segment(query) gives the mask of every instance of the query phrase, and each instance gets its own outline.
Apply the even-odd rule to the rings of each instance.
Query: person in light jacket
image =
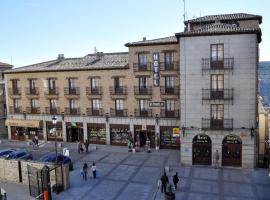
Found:
[[[93,174],[93,178],[96,179],[96,165],[94,161],[91,168]]]

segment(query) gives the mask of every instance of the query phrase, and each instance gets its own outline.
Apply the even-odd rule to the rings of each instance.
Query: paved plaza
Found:
[[[127,147],[117,147],[116,146],[98,146],[98,150],[93,150],[88,154],[77,155],[74,165],[74,170],[70,174],[71,185],[70,189],[57,195],[53,193],[53,199],[58,200],[86,200],[90,199],[101,200],[163,200],[164,196],[157,187],[157,182],[164,170],[165,166],[170,166],[169,179],[172,183],[172,177],[177,170],[180,178],[180,187],[175,191],[177,200],[266,200],[270,200],[270,178],[268,177],[267,170],[262,169],[250,170],[235,169],[231,168],[221,169],[216,169],[209,167],[180,166],[179,155],[179,151],[175,150],[153,150],[151,154],[144,151],[135,153],[127,152]],[[31,199],[28,195],[28,187],[20,185],[7,183],[0,183],[0,186],[7,190],[9,199],[14,200]],[[90,167],[93,161],[95,161],[100,175],[99,179],[93,179],[91,174],[85,182],[80,175],[80,171],[85,161]],[[72,155],[76,156],[75,149]],[[18,192],[14,193],[15,188]],[[24,193],[19,196],[18,193]]]

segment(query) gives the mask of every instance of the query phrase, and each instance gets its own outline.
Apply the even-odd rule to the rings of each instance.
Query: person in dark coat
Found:
[[[173,177],[173,182],[175,187],[175,191],[177,189],[177,185],[179,181],[178,173],[176,171],[176,173]]]
[[[80,141],[79,140],[77,145],[79,146],[77,146],[78,150],[79,155],[83,150],[83,149],[82,145]]]
[[[87,153],[88,153],[89,143],[90,142],[86,139],[84,144],[86,152]]]
[[[160,178],[162,179],[160,179],[162,184],[161,185],[161,191],[163,194],[163,190],[166,194],[166,189],[167,185],[169,182],[169,180],[165,172],[164,172],[163,176]]]
[[[87,180],[88,168],[88,166],[86,162],[85,162],[83,166],[83,179],[86,180]]]

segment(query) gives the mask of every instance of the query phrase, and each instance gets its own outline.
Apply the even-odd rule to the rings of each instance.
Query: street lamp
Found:
[[[56,130],[57,118],[58,117],[54,116],[52,118],[53,127],[54,127],[55,141],[55,151],[56,155],[55,164],[57,164],[57,145]]]

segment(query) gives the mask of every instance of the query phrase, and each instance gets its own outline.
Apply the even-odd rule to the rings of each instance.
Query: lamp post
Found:
[[[56,155],[55,164],[57,164],[57,145],[56,130],[57,118],[58,117],[54,116],[52,118],[53,127],[54,127],[55,141],[55,153]]]

